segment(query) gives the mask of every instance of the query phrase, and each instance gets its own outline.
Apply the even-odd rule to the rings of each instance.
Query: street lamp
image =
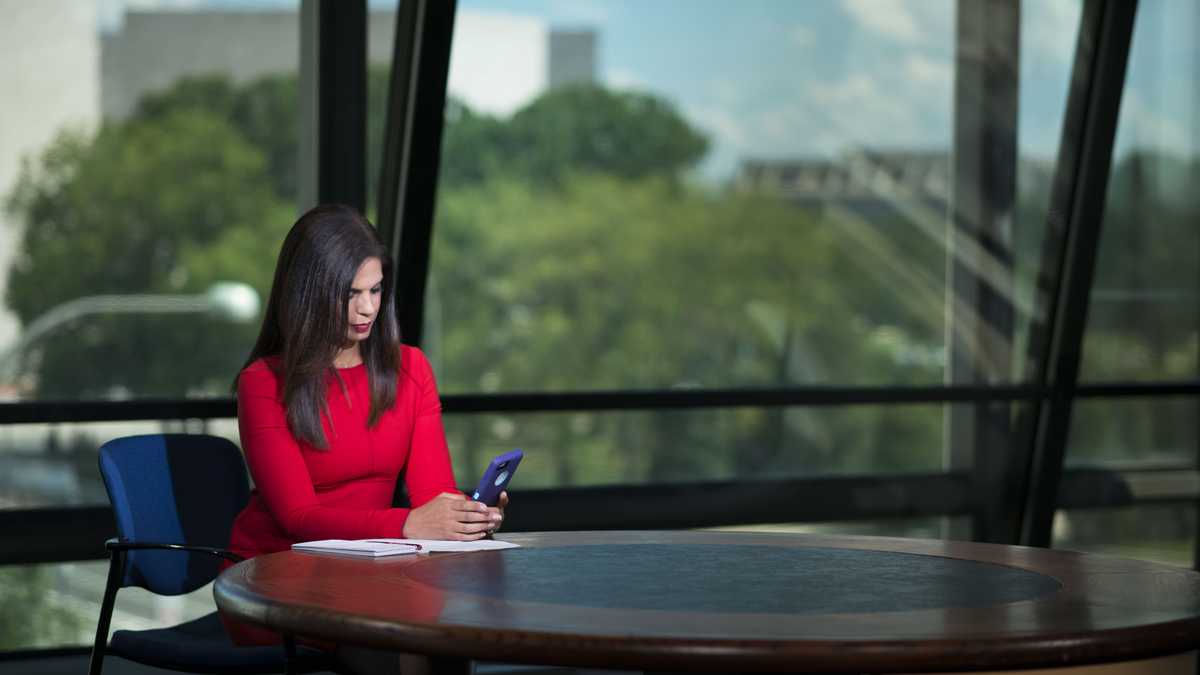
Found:
[[[221,281],[215,283],[205,292],[197,294],[119,294],[87,296],[68,301],[55,307],[33,320],[14,344],[0,355],[0,381],[11,382],[16,372],[20,354],[33,342],[62,324],[90,314],[132,314],[193,313],[211,313],[232,321],[242,323],[254,320],[258,315],[261,303],[257,291],[246,283]]]

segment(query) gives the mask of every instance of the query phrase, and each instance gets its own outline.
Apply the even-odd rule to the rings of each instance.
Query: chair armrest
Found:
[[[170,543],[140,542],[113,538],[106,541],[105,546],[106,550],[110,552],[148,549],[159,550],[170,550],[206,554],[221,558],[235,563],[242,562],[245,558],[230,551],[219,548]]]

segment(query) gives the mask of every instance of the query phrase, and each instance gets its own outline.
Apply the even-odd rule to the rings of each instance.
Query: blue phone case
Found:
[[[523,456],[523,452],[519,448],[496,457],[489,464],[471,498],[490,506],[496,506],[500,494],[506,487],[516,470]]]

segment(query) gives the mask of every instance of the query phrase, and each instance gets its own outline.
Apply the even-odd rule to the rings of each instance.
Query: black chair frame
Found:
[[[111,538],[104,543],[109,554],[110,564],[94,643],[89,666],[89,675],[101,675],[104,657],[106,653],[112,613],[114,609],[116,596],[121,587],[125,571],[126,555],[128,551],[145,549],[178,551],[190,554],[195,553],[213,556],[235,563],[242,562],[245,558],[227,550],[218,548],[174,543],[140,542]],[[302,669],[298,667],[297,649],[294,637],[289,634],[283,634],[283,645],[285,660],[285,675],[291,675],[313,671],[311,667]],[[331,670],[335,669],[332,660],[326,667]]]

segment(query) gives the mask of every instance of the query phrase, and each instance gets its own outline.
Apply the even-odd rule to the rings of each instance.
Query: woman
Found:
[[[483,538],[500,527],[508,495],[502,495],[499,508],[466,499],[456,488],[440,415],[440,404],[431,367],[420,349],[400,344],[392,296],[393,272],[387,251],[372,225],[353,208],[328,204],[308,211],[294,224],[281,249],[261,332],[236,382],[240,438],[255,488],[232,528],[230,549],[246,557],[284,550],[299,541],[383,537],[468,540]],[[227,622],[235,641],[245,643],[277,642],[279,637]],[[396,480],[403,473],[412,508],[392,508]]]

